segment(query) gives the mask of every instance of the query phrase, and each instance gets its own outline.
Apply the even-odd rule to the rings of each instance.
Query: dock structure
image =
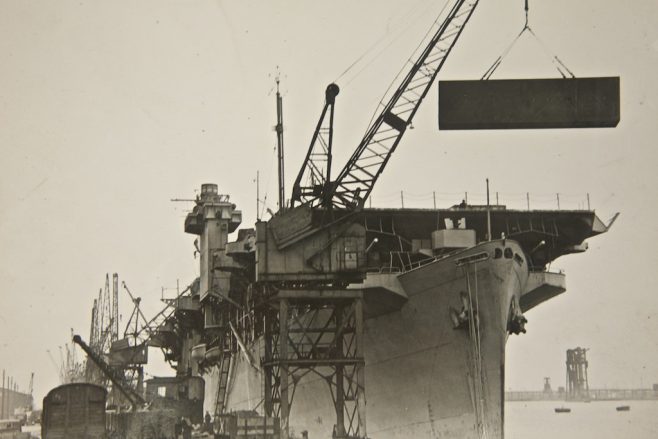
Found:
[[[273,310],[263,315],[265,331],[265,357],[263,363],[265,374],[265,411],[267,415],[281,420],[281,439],[287,439],[290,412],[297,375],[310,372],[317,374],[329,383],[331,393],[325,396],[333,399],[336,416],[336,437],[358,437],[365,432],[365,363],[363,351],[363,295],[360,290],[322,289],[280,290],[269,298]]]
[[[505,391],[505,401],[509,402],[516,401],[579,401],[588,402],[592,401],[639,400],[658,400],[658,384],[654,384],[652,388],[603,388],[593,389],[589,387],[587,371],[589,365],[586,354],[588,349],[579,347],[566,350],[566,387],[559,387],[557,391],[551,388],[549,377],[545,377],[543,391]]]
[[[626,401],[639,400],[658,400],[658,390],[649,388],[609,389],[589,389],[587,394],[588,398],[583,398],[582,401],[613,401],[622,400]],[[547,392],[538,390],[536,391],[509,391],[505,392],[505,402],[530,401],[564,401],[568,400],[567,395],[563,387],[560,390]]]
[[[577,347],[576,349],[567,349],[566,370],[566,397],[570,400],[589,399],[589,388],[587,372],[588,364],[586,352],[589,349]]]
[[[22,392],[18,390],[18,384],[11,378],[7,377],[3,377],[4,379],[2,384],[2,388],[0,388],[0,419],[7,419],[13,417],[16,410],[19,409],[26,409],[32,407],[32,394]]]

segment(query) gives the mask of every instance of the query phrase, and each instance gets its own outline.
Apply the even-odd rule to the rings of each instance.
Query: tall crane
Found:
[[[64,372],[63,368],[61,364],[58,364],[50,350],[46,350],[50,360],[54,367],[57,371],[60,383],[61,384],[65,384],[65,379]]]
[[[112,344],[118,340],[119,330],[118,291],[118,274],[114,273],[112,277],[112,287],[110,290],[110,279],[109,272],[106,276],[104,288],[99,289],[98,297],[94,300],[91,317],[91,323],[89,339],[89,345],[92,350],[101,355],[109,352]],[[86,380],[92,382],[104,385],[108,381],[93,363],[87,363],[85,372]]]
[[[375,184],[413,119],[421,103],[425,97],[480,0],[453,0],[446,18],[442,21],[436,21],[433,26],[434,33],[422,52],[417,57],[405,77],[375,118],[350,158],[334,181],[329,180],[330,159],[331,151],[330,147],[326,151],[328,165],[324,178],[309,187],[300,186],[299,176],[294,186],[292,199],[313,206],[321,205],[327,208],[331,207],[352,209],[363,207]],[[333,122],[333,101],[329,101],[329,87],[327,93],[328,99],[313,137],[310,148],[299,175],[309,174],[317,176],[315,170],[317,162],[312,159],[313,151],[317,149],[315,139],[319,136],[327,109],[330,105],[331,123]]]
[[[449,0],[449,9],[433,25],[426,44],[386,103],[382,99],[381,108],[350,158],[336,178],[332,180],[332,158],[335,99],[339,92],[338,85],[330,84],[325,91],[325,102],[303,164],[293,186],[291,208],[257,224],[257,245],[256,281],[253,292],[258,304],[253,316],[264,320],[256,326],[264,328],[265,348],[262,364],[264,372],[264,408],[267,415],[280,418],[281,438],[287,439],[291,404],[297,380],[294,374],[304,369],[311,370],[329,382],[336,415],[334,438],[366,438],[364,327],[363,292],[348,288],[349,284],[362,283],[366,276],[368,259],[366,254],[371,245],[366,242],[366,228],[359,217],[361,209],[413,118],[478,3],[478,0]],[[301,345],[307,342],[305,337],[290,337],[289,333],[314,334],[314,347],[309,351]],[[326,321],[313,317],[295,320],[289,316],[329,315]]]
[[[85,343],[79,335],[74,335],[72,340],[81,347],[88,357],[110,381],[115,386],[118,391],[124,395],[130,404],[133,410],[135,410],[145,404],[145,400],[140,394],[125,383],[125,377],[116,371],[103,359],[101,355],[97,354],[90,346]]]

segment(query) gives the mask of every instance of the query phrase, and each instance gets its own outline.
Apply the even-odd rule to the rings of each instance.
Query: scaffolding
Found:
[[[341,439],[366,437],[365,410],[365,386],[363,342],[363,298],[361,290],[327,289],[281,289],[269,298],[270,311],[264,314],[265,340],[265,352],[262,361],[265,379],[265,411],[267,416],[279,418],[281,425],[281,439],[288,439],[289,418],[296,388],[302,378],[311,373],[320,377],[328,384],[336,415],[333,437]]]

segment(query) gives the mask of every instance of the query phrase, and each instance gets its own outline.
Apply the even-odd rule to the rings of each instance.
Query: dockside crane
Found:
[[[106,275],[104,288],[99,289],[98,297],[94,301],[91,317],[91,324],[89,338],[89,345],[92,350],[98,354],[109,353],[112,344],[118,340],[119,315],[118,312],[118,276],[115,272],[112,277],[112,289],[110,289],[110,281],[109,274]],[[94,382],[102,385],[105,384],[105,379],[92,365],[88,363],[85,372],[85,377],[88,382]]]
[[[124,395],[130,404],[133,410],[135,410],[145,404],[144,398],[137,392],[124,382],[125,378],[121,374],[116,372],[104,359],[90,348],[82,339],[79,335],[75,335],[72,340],[81,347],[88,357],[112,383],[120,393]]]
[[[358,217],[375,184],[394,152],[480,0],[449,0],[447,11],[435,21],[428,35],[427,43],[411,63],[409,70],[386,100],[382,99],[379,109],[362,139],[336,178],[332,181],[332,160],[335,100],[340,88],[332,83],[326,88],[324,105],[303,163],[293,186],[290,209],[280,211],[268,221],[257,223],[257,255],[255,292],[256,302],[264,304],[257,312],[262,316],[265,340],[265,354],[262,362],[265,378],[264,407],[266,415],[281,418],[281,439],[287,439],[291,405],[299,375],[313,371],[329,383],[336,414],[334,438],[367,438],[366,424],[363,292],[346,286],[363,282],[367,268],[367,249],[371,248],[366,241],[366,229]],[[291,334],[314,334],[314,348],[307,352]],[[330,315],[322,325],[314,318],[292,320],[289,316],[303,315]]]
[[[46,351],[51,362],[58,374],[60,384],[65,384],[65,378],[63,366],[62,364],[58,364],[50,350],[46,350]]]
[[[325,103],[315,130],[305,159],[293,186],[291,201],[291,207],[294,207],[295,202],[316,204],[317,203],[325,204],[324,195],[331,192],[327,186],[330,181],[331,173],[334,115],[334,110],[336,97],[339,93],[339,87],[333,83],[326,87],[325,96]]]
[[[334,83],[327,88],[327,99],[305,160],[293,189],[292,200],[318,206],[352,209],[363,207],[375,184],[398,145],[456,42],[480,0],[458,0],[453,3],[446,17],[442,22],[437,21],[433,24],[436,29],[432,37],[412,65],[405,77],[386,103],[380,102],[382,108],[374,119],[352,155],[334,181],[330,181],[331,149],[331,139],[333,131],[333,100],[339,89]],[[326,174],[318,173],[317,160],[313,159],[318,150],[316,139],[320,137],[328,107],[330,111],[329,136],[328,147],[321,158],[327,162]],[[303,174],[312,176],[310,185],[302,186],[300,179]],[[330,87],[336,92],[330,101]]]

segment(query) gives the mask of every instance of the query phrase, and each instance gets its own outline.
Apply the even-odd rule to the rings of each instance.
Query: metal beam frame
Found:
[[[326,195],[328,191],[331,175],[333,131],[335,99],[339,92],[337,84],[330,84],[325,90],[325,103],[309,146],[306,156],[293,186],[291,201],[292,208],[295,202],[304,203],[310,203],[311,205],[324,204]]]
[[[363,303],[362,292],[358,290],[302,289],[296,290],[281,290],[269,299],[269,312],[264,313],[265,341],[265,357],[262,362],[265,375],[265,410],[267,415],[279,417],[281,424],[281,439],[288,439],[289,417],[297,384],[301,378],[310,373],[318,375],[327,382],[336,412],[335,438],[366,438],[365,385],[363,342]]]

